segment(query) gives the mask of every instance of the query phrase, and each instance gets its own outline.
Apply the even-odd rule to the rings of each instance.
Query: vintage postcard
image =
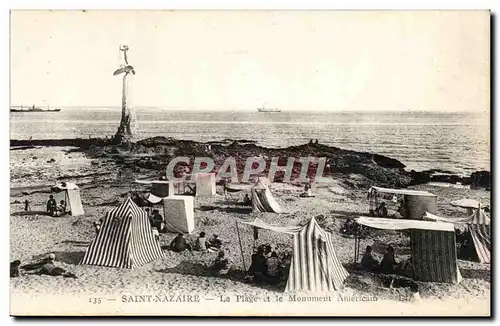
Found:
[[[490,89],[490,12],[486,10],[452,11],[226,11],[12,10],[10,32],[10,313],[14,316],[51,315],[186,316],[491,316]]]

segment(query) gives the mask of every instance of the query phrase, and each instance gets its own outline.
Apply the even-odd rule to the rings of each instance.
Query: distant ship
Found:
[[[30,107],[26,109],[25,110],[22,106],[19,108],[12,108],[11,107],[10,112],[58,112],[62,110],[60,109],[42,109],[39,107],[37,107],[34,105]]]
[[[260,112],[281,112],[281,109],[273,108],[258,108],[257,110]]]

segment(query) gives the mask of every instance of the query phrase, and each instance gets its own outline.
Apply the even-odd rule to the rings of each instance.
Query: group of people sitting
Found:
[[[248,271],[248,276],[254,281],[258,283],[278,284],[280,281],[283,274],[282,265],[278,257],[278,254],[274,251],[270,245],[262,245],[256,248],[256,252],[252,256],[252,262]]]
[[[395,257],[395,252],[393,246],[388,246],[387,250],[382,259],[380,263],[372,256],[372,246],[367,246],[364,253],[361,263],[362,268],[370,272],[376,273],[387,274],[392,274],[401,275],[409,278],[413,278],[413,266],[411,262],[411,258],[407,260],[397,263]]]
[[[20,273],[19,269],[27,271],[37,275],[61,276],[69,278],[78,278],[72,273],[67,271],[62,268],[55,265],[55,254],[50,253],[46,258],[37,263],[20,266],[22,261],[16,260],[10,263],[10,277],[19,277]]]
[[[57,203],[53,196],[54,195],[50,195],[46,205],[46,210],[49,215],[54,217],[58,217],[63,216],[67,213],[66,208],[66,202],[63,200],[60,201],[59,206]]]
[[[356,235],[359,238],[365,238],[367,234],[367,228],[363,225],[358,224],[353,218],[347,218],[340,230],[340,232],[345,235],[350,236]]]
[[[371,209],[370,212],[370,216],[374,216],[379,217],[386,218],[390,215],[389,214],[387,206],[385,202],[381,202],[375,209],[375,210]],[[406,215],[406,211],[405,204],[404,200],[399,200],[399,205],[395,212],[392,216],[396,218],[404,218]],[[397,197],[395,203],[397,203],[398,202]]]
[[[177,252],[182,252],[186,250],[193,251],[191,250],[200,251],[204,251],[217,252],[221,250],[222,246],[222,242],[219,238],[217,234],[215,234],[209,239],[206,238],[205,232],[200,232],[199,236],[196,240],[193,246],[185,239],[183,234],[179,233],[172,241],[169,246],[172,251]]]

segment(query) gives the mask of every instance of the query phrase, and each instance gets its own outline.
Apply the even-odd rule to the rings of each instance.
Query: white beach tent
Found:
[[[171,196],[163,199],[164,209],[164,213],[165,227],[166,231],[174,233],[186,233],[190,234],[194,232],[195,225],[194,214],[194,200],[192,196]]]
[[[216,178],[215,173],[199,173],[197,174],[196,175],[196,196],[214,196],[216,193]]]
[[[68,208],[71,216],[77,216],[84,215],[83,205],[82,205],[79,187],[73,183],[60,183],[53,187],[52,186],[52,191],[60,193],[61,191],[64,195],[64,199]]]

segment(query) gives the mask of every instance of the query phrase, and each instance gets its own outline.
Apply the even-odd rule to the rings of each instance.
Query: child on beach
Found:
[[[222,241],[219,239],[217,234],[214,234],[212,238],[208,242],[208,250],[211,251],[217,251],[221,249],[222,245]]]
[[[194,250],[199,251],[203,251],[207,250],[207,244],[206,240],[207,240],[205,236],[206,236],[205,232],[200,232],[199,236],[196,240]]]
[[[220,275],[223,271],[227,270],[228,266],[228,260],[229,259],[225,258],[225,254],[223,250],[220,250],[211,268],[213,272],[217,275]]]
[[[62,216],[64,216],[66,213],[66,204],[64,200],[61,200],[59,205],[58,205],[56,210],[55,215],[59,217]]]

